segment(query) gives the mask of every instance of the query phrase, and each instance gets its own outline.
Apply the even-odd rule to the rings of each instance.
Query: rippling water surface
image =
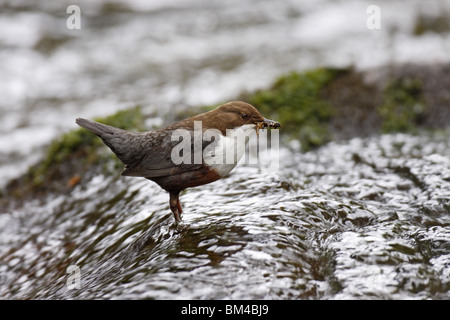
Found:
[[[185,191],[181,198],[184,208],[183,222],[176,227],[168,206],[168,195],[155,184],[144,179],[97,176],[85,185],[77,186],[70,195],[49,196],[44,206],[31,202],[10,214],[0,215],[1,295],[5,298],[26,298],[223,299],[284,299],[317,298],[330,299],[367,298],[412,299],[421,298],[448,299],[450,286],[450,159],[448,134],[418,135],[386,135],[331,144],[310,153],[298,153],[294,146],[281,148],[279,171],[270,173],[240,164],[225,180]],[[80,267],[80,289],[68,289],[69,275],[66,271],[70,264]]]
[[[129,299],[345,299],[352,298],[373,299],[450,299],[450,136],[448,132],[416,135],[386,135],[331,143],[315,151],[302,154],[294,140],[281,148],[279,171],[272,172],[241,164],[223,181],[187,190],[180,197],[185,211],[182,224],[175,225],[169,209],[167,193],[146,179],[98,175],[67,193],[46,195],[44,199],[25,202],[14,210],[0,209],[0,297],[4,299],[118,298]],[[74,118],[101,116],[138,104],[169,122],[172,114],[185,108],[234,99],[244,91],[266,87],[281,73],[324,66],[353,67],[360,69],[405,62],[434,64],[449,62],[449,32],[426,32],[420,36],[412,34],[417,16],[438,16],[450,8],[449,1],[382,1],[382,30],[367,30],[367,6],[374,3],[362,1],[207,1],[126,1],[77,1],[82,11],[82,30],[67,30],[66,25],[68,1],[3,1],[0,16],[0,185],[25,172],[29,165],[39,160],[50,140],[75,127]],[[80,287],[71,289],[70,265],[80,269]]]

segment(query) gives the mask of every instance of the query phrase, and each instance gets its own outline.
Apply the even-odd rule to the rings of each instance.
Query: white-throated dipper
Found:
[[[181,220],[182,210],[179,199],[180,192],[185,189],[213,182],[225,176],[232,170],[243,155],[248,139],[243,139],[241,145],[234,146],[236,139],[243,135],[249,136],[260,128],[277,128],[281,126],[278,122],[264,118],[255,107],[245,102],[233,101],[222,105],[211,111],[196,115],[172,124],[164,128],[147,132],[131,132],[89,120],[78,118],[76,123],[99,136],[103,141],[125,165],[122,176],[129,176],[144,177],[155,182],[170,194],[170,208],[177,222]],[[223,156],[231,151],[235,153],[231,161],[223,161]],[[182,137],[190,136],[189,141],[179,141]]]

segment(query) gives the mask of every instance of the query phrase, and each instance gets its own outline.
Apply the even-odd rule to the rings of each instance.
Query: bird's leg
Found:
[[[179,222],[181,221],[181,214],[182,212],[178,197],[179,197],[179,192],[175,193],[170,193],[170,208],[173,214],[176,221]]]
[[[177,207],[180,215],[180,217],[183,212],[180,202],[179,197],[177,197]]]

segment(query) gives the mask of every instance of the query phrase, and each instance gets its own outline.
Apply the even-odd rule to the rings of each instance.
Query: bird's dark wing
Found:
[[[159,130],[143,134],[139,138],[135,143],[133,149],[137,149],[141,150],[142,157],[138,159],[133,163],[127,164],[122,174],[124,176],[136,176],[150,178],[161,177],[199,169],[204,166],[202,158],[200,163],[195,163],[193,158],[194,154],[194,148],[190,141],[183,139],[172,141],[173,130]],[[189,161],[182,163],[174,163],[174,159],[172,159],[172,149],[177,146],[177,153],[182,147],[181,143],[185,142],[185,150],[182,152],[190,151],[192,156]],[[202,150],[212,142],[209,141],[201,141]],[[192,131],[190,131],[190,137],[194,137]]]

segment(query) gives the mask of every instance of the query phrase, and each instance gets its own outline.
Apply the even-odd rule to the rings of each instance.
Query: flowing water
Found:
[[[85,183],[77,185],[70,193],[53,194],[0,211],[0,297],[4,299],[310,299],[450,299],[450,132],[384,135],[331,143],[315,151],[301,153],[297,141],[283,142],[276,173],[241,164],[224,180],[185,191],[180,197],[184,210],[183,222],[176,226],[168,205],[168,194],[152,182],[138,178],[97,175]],[[29,164],[37,161],[52,138],[75,127],[74,118],[107,115],[119,109],[139,104],[151,112],[156,110],[165,121],[175,111],[202,104],[230,100],[243,91],[268,86],[280,73],[325,65],[364,68],[399,62],[437,63],[449,61],[449,33],[427,33],[419,37],[412,35],[414,18],[419,11],[432,15],[450,7],[449,1],[428,1],[426,7],[418,1],[381,1],[383,29],[371,32],[366,26],[368,1],[207,1],[144,1],[134,0],[121,7],[114,1],[78,1],[82,10],[82,29],[73,31],[65,28],[67,1],[22,1],[4,3],[0,17],[0,79],[2,99],[0,106],[0,176],[2,183],[23,173]]]
[[[378,298],[382,299],[449,298],[450,282],[450,152],[448,134],[418,135],[389,135],[330,144],[316,151],[303,154],[295,151],[295,145],[281,149],[280,170],[270,173],[241,164],[224,181],[186,190],[181,197],[185,213],[181,224],[177,226],[168,207],[168,194],[155,184],[144,179],[134,178],[96,176],[85,185],[79,185],[68,195],[49,196],[44,205],[27,202],[24,208],[0,216],[1,238],[1,293],[4,298],[34,298],[57,299],[61,298],[186,299],[282,299],[323,298],[327,299]],[[71,288],[70,264],[80,269],[80,288]]]

